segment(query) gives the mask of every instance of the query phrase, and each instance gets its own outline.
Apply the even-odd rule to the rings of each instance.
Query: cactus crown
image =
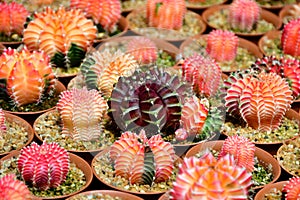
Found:
[[[154,27],[168,29],[173,29],[177,30],[181,28],[183,24],[183,21],[186,10],[185,1],[183,0],[147,0],[146,9],[146,17],[148,22],[148,26],[150,27]]]
[[[298,33],[299,33],[300,29],[300,18],[292,20],[286,24],[285,25],[282,32],[281,39],[281,44],[284,54],[288,54],[293,56],[296,57],[300,56],[300,37]]]
[[[56,80],[49,61],[49,57],[43,52],[39,52],[35,51],[31,52],[25,48],[18,52],[17,50],[8,48],[3,53],[0,57],[0,79],[4,79],[5,88],[1,89],[5,90],[1,96],[1,98],[10,98],[16,106],[20,106],[25,105],[31,103],[36,103],[42,101],[43,96],[47,94],[51,94],[53,92],[54,86]]]
[[[214,59],[219,62],[222,62],[231,61],[235,59],[237,53],[238,43],[239,42],[238,38],[233,32],[225,30],[213,30],[208,34],[207,41],[206,52]]]
[[[6,119],[5,121],[5,115],[2,109],[0,107],[0,138],[2,138],[2,137],[6,132],[7,128],[5,123]]]
[[[247,199],[248,188],[250,187],[252,183],[251,179],[252,177],[251,173],[247,172],[245,168],[240,167],[235,164],[234,156],[228,154],[222,157],[218,161],[209,151],[200,158],[192,157],[188,158],[184,158],[184,162],[180,167],[176,180],[173,184],[173,187],[170,193],[171,199],[243,199]]]
[[[39,13],[35,13],[34,18],[28,25],[24,32],[23,42],[27,46],[29,50],[42,50],[49,55],[53,64],[57,67],[65,68],[72,67],[79,67],[81,62],[85,56],[85,54],[88,49],[93,43],[93,41],[96,37],[96,32],[97,30],[92,21],[87,19],[81,11],[76,9],[67,11],[62,7],[55,11],[48,7],[47,7],[44,12]]]
[[[164,142],[160,135],[153,136],[148,140],[144,131],[142,130],[138,135],[134,133],[130,132],[125,132],[121,135],[120,139],[115,142],[110,149],[110,157],[114,163],[114,167],[116,175],[121,176],[129,180],[130,184],[145,184],[152,185],[153,181],[157,183],[167,181],[170,177],[172,173],[174,166],[174,160],[175,152],[173,146],[168,142]]]
[[[0,199],[7,200],[30,200],[31,198],[31,194],[24,182],[17,180],[15,174],[8,174],[0,178],[0,191],[1,191],[0,195]]]
[[[69,165],[70,160],[68,152],[64,148],[60,147],[57,143],[44,143],[40,146],[34,142],[29,146],[22,148],[18,160],[18,169],[24,181],[31,183],[35,187],[41,190],[45,190],[57,187],[64,182],[69,171]]]
[[[24,26],[25,21],[26,23],[26,19],[29,15],[29,13],[23,5],[15,2],[10,3],[2,2],[0,4],[0,31],[3,35],[10,37],[13,33],[18,34],[18,36],[21,36],[23,32]],[[5,38],[8,39],[7,37]],[[5,40],[0,40],[3,41]]]
[[[260,17],[261,8],[257,2],[253,0],[235,0],[230,4],[228,20],[231,27],[239,32],[247,32],[251,31],[253,27],[259,19]]]
[[[57,108],[60,114],[63,124],[62,133],[71,136],[75,140],[88,141],[99,138],[101,131],[101,122],[106,112],[107,108],[106,102],[102,96],[95,90],[89,90],[85,87],[81,89],[74,88],[70,90],[65,91],[60,94],[60,98],[57,104]]]
[[[293,177],[289,179],[288,183],[284,186],[283,191],[286,192],[286,200],[295,200],[299,199],[300,195],[300,177]]]

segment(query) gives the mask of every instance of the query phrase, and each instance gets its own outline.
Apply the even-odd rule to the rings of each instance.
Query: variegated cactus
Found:
[[[300,197],[300,177],[293,177],[289,179],[288,183],[284,186],[283,191],[284,192],[286,193],[285,198],[287,200],[298,200]]]
[[[17,50],[8,48],[3,53],[0,57],[0,79],[6,80],[5,87],[8,97],[12,99],[14,104],[17,106],[25,105],[31,103],[36,103],[40,102],[42,97],[47,94],[53,92],[55,81],[56,81],[55,76],[52,70],[49,57],[43,52],[39,52],[35,51],[31,52],[25,48],[19,52]]]
[[[281,44],[284,54],[288,54],[296,57],[300,56],[300,37],[298,33],[300,30],[300,18],[292,20],[284,26],[281,37]]]
[[[234,60],[236,56],[239,40],[238,38],[233,32],[225,30],[213,30],[208,34],[207,41],[206,52],[214,59],[219,62],[223,62],[230,61]]]
[[[120,139],[115,142],[111,147],[109,152],[111,160],[113,161],[116,175],[123,177],[128,180],[130,184],[147,184],[151,186],[154,183],[164,182],[168,180],[172,174],[173,168],[174,170],[175,152],[173,146],[168,142],[163,141],[162,137],[158,135],[153,136],[148,140],[144,131],[140,131],[139,135],[131,132],[125,132],[121,135]]]
[[[6,121],[5,116],[5,115],[2,109],[0,107],[0,140],[5,133],[6,133],[7,129],[5,122]]]
[[[39,145],[34,142],[29,146],[25,147],[21,149],[20,154],[18,160],[18,169],[22,177],[26,182],[31,183],[35,187],[41,190],[46,190],[50,188],[56,188],[64,182],[69,171],[70,161],[69,155],[67,151],[56,143],[50,143],[48,144],[44,142],[42,145]]]
[[[234,74],[229,77],[228,81],[225,82],[226,87],[225,106],[229,114],[241,116],[244,121],[251,127],[260,131],[270,131],[278,128],[287,110],[291,107],[292,99],[292,93],[287,82],[277,74],[261,72],[261,73],[255,75],[251,74]]]
[[[184,158],[184,163],[179,167],[179,172],[170,193],[171,199],[210,199],[214,200],[225,199],[247,199],[248,189],[252,184],[251,178],[252,178],[251,173],[247,172],[245,168],[240,167],[236,164],[233,156],[228,154],[218,160],[209,152],[205,154],[200,158],[192,157],[188,158]]]
[[[119,20],[120,20],[121,16],[121,1],[119,0],[71,0],[70,3],[70,7],[83,10],[86,15],[88,18],[92,18],[95,24],[100,24],[104,30],[109,31],[113,31],[113,29],[116,29],[116,25]]]
[[[101,127],[101,122],[103,118],[106,113],[107,107],[106,101],[104,99],[97,90],[89,90],[85,87],[81,89],[74,88],[70,90],[65,91],[60,94],[60,98],[57,104],[57,108],[60,114],[60,117],[63,123],[62,134],[66,134],[75,140],[84,141],[90,141],[98,138],[102,134]]]
[[[67,10],[63,7],[61,7],[55,11],[48,7],[47,7],[44,12],[34,14],[34,19],[30,21],[27,27],[24,31],[24,36],[23,41],[29,50],[42,50],[50,56],[52,64],[53,64],[57,67],[63,68],[74,67],[79,67],[88,49],[91,47],[96,36],[97,29],[94,25],[92,20],[87,19],[82,11],[77,9],[71,10]]]
[[[25,184],[24,182],[17,180],[15,174],[8,174],[0,178],[0,199],[5,200],[28,200],[32,199],[32,196],[29,190]]]
[[[186,10],[185,1],[183,0],[148,0],[146,6],[146,16],[149,28],[150,27],[154,27],[168,29],[173,29],[177,30],[181,28],[183,24],[183,20],[185,15]]]
[[[211,59],[203,56],[200,54],[195,54],[191,56],[186,58],[185,58],[181,66],[182,68],[182,73],[185,80],[192,84],[194,90],[197,94],[204,95],[208,97],[215,95],[218,90],[221,83],[221,78],[222,72],[220,67],[218,63]]]
[[[263,70],[267,72],[267,73],[272,72],[277,74],[283,78],[285,78],[289,85],[291,90],[293,91],[293,96],[296,100],[299,97],[300,93],[300,62],[299,60],[285,57],[277,58],[274,56],[265,56],[265,57],[257,59],[254,65],[250,66],[256,70]]]
[[[139,63],[146,64],[153,63],[157,60],[158,54],[158,49],[156,45],[151,39],[144,37],[137,37],[131,40],[130,40],[126,46],[126,52],[134,56],[134,57]]]
[[[256,1],[252,0],[235,0],[230,4],[229,11],[228,22],[233,29],[240,31],[244,31],[248,32],[252,30],[254,25],[256,24],[260,17],[261,11],[261,9],[259,5]]]
[[[114,85],[118,80],[120,76],[130,76],[135,70],[139,66],[137,62],[131,54],[125,54],[120,51],[113,52],[113,53],[108,50],[104,50],[103,52],[95,51],[87,56],[83,62],[81,66],[81,71],[84,77],[88,89],[97,89],[102,93],[105,98],[109,98],[113,89]]]
[[[226,138],[224,142],[221,150],[218,156],[218,160],[219,159],[227,154],[233,155],[236,163],[238,166],[246,168],[248,172],[252,172],[254,169],[254,163],[255,145],[248,139],[242,136],[234,135],[235,136],[230,136]]]
[[[10,3],[2,2],[0,4],[0,35],[2,35],[1,41],[14,41],[14,39],[18,40],[18,38],[21,42],[21,37],[23,32],[24,26],[26,19],[29,15],[30,14],[22,4],[19,4],[15,2]],[[17,37],[12,35],[17,33]]]

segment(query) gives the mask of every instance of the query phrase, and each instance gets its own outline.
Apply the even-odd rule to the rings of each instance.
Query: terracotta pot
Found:
[[[208,8],[212,6],[224,4],[229,0],[223,0],[223,1],[219,3],[215,3],[208,5],[202,5],[199,3],[188,3],[188,1],[186,1],[186,6],[188,9],[197,10],[203,10]]]
[[[225,9],[228,9],[230,5],[216,5],[218,6],[213,6],[204,11],[202,14],[203,19],[206,24],[213,29],[218,29],[218,27],[213,26],[210,24],[209,23],[209,18],[213,13],[218,12]],[[268,22],[273,24],[275,28],[276,29],[280,29],[282,25],[282,22],[280,18],[276,15],[269,11],[262,9],[261,16],[261,18]],[[260,37],[266,33],[245,33],[235,32],[236,35],[246,37]]]
[[[99,194],[108,195],[112,197],[118,197],[123,200],[143,200],[143,199],[139,197],[128,193],[112,190],[94,190],[92,191],[88,191],[81,193],[78,194],[68,198],[65,200],[73,200],[71,199],[75,198],[79,199],[78,198],[82,197],[82,195],[86,196]]]
[[[69,194],[68,195],[64,195],[53,197],[43,197],[43,199],[65,199],[70,196],[74,195],[84,190],[91,184],[93,177],[93,173],[91,168],[89,164],[84,160],[78,156],[74,155],[76,154],[69,153],[71,163],[75,163],[78,168],[82,170],[85,176],[86,180],[86,185],[85,185],[77,191]],[[7,155],[0,159],[0,163],[2,166],[2,162],[5,160],[18,156],[20,152],[18,151],[12,151],[11,153]]]
[[[132,19],[140,18],[142,17],[146,17],[146,10],[143,8],[144,9],[134,10],[128,14],[126,18],[129,24],[129,29],[133,32],[138,35],[143,35],[152,38],[157,38],[169,41],[170,42],[181,42],[184,40],[188,38],[189,37],[185,37],[181,36],[180,38],[168,38],[162,34],[159,34],[159,32],[163,33],[167,33],[171,35],[178,35],[178,31],[174,30],[170,30],[157,28],[151,27],[141,28],[137,28],[133,27],[132,22],[131,24]],[[196,13],[188,10],[187,12],[195,14],[198,19],[199,27],[200,25],[201,29],[198,34],[202,34],[206,29],[206,25],[203,21],[202,17]],[[156,33],[158,35],[154,36],[150,35],[146,33],[144,33],[140,30],[147,31],[151,31]]]
[[[16,42],[18,41],[14,42],[0,42],[1,44],[7,48],[9,47],[13,49],[16,49],[22,44],[24,43],[22,41]]]
[[[293,5],[287,5],[282,8],[281,9],[279,13],[279,16],[283,23],[284,24],[288,23],[289,20],[294,19],[296,18],[294,17],[290,14],[290,10],[292,9]]]
[[[275,158],[270,154],[262,149],[255,147],[255,155],[258,159],[260,164],[267,168],[271,163],[273,171],[272,172],[273,176],[273,180],[269,183],[272,183],[276,181],[280,176],[281,172],[281,169],[279,164]],[[207,142],[197,145],[192,148],[186,153],[186,157],[190,157],[195,155],[201,151],[205,150],[207,148],[211,148],[217,151],[221,151],[224,141],[223,140],[219,140],[217,141],[211,141]],[[251,188],[255,190],[260,189],[265,186],[256,186],[256,187]]]
[[[258,46],[261,52],[266,56],[268,56],[268,53],[264,51],[265,42],[266,40],[270,40],[279,39],[281,38],[281,34],[282,32],[278,30],[274,30],[267,32],[265,35],[260,38],[258,42]]]
[[[242,48],[246,49],[251,53],[257,58],[262,58],[263,56],[263,55],[260,51],[257,45],[256,44],[245,39],[239,37],[239,42],[238,46]],[[199,35],[191,37],[184,41],[180,46],[180,52],[183,57],[186,57],[185,52],[185,48],[186,48],[190,45],[194,44],[198,39],[202,38],[205,40],[207,39],[208,35],[209,34],[204,34],[206,35]],[[229,73],[237,70],[222,70],[223,73]]]
[[[6,47],[1,43],[0,44],[0,55],[1,55]]]
[[[6,121],[11,123],[15,123],[22,127],[24,127],[26,131],[28,134],[28,140],[21,148],[26,146],[29,145],[32,141],[34,137],[34,132],[32,127],[28,122],[21,118],[15,115],[8,113],[5,110],[4,112]],[[10,153],[11,152],[6,152],[4,153],[0,153],[0,158]],[[15,150],[19,150],[21,149],[17,149]],[[5,144],[8,145],[10,144]]]
[[[265,185],[255,196],[254,200],[262,200],[264,198],[265,194],[271,193],[270,192],[271,190],[275,188],[280,191],[282,191],[285,184],[287,184],[288,181],[280,181],[282,182],[278,182],[270,184]]]
[[[282,4],[284,5],[271,5],[273,6],[260,5],[260,7],[262,7],[264,9],[271,10],[269,11],[276,12],[280,10],[284,7],[288,5],[286,4]]]

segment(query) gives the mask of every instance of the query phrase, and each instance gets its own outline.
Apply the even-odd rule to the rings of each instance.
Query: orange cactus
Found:
[[[20,52],[14,49],[9,49],[5,50],[3,54],[0,57],[0,79],[4,79],[7,80],[6,88],[9,96],[14,102],[18,106],[26,105],[30,103],[39,102],[44,94],[51,92],[54,87],[55,81],[55,76],[52,70],[49,58],[44,52],[36,52],[38,51],[31,52],[25,48]]]
[[[286,192],[286,200],[298,200],[300,196],[300,177],[293,177],[289,179],[288,183],[284,186],[283,191]]]
[[[149,27],[154,27],[168,29],[174,29],[176,30],[181,28],[183,24],[183,21],[186,10],[185,1],[183,0],[148,0],[146,5],[147,9],[146,12],[148,24]]]

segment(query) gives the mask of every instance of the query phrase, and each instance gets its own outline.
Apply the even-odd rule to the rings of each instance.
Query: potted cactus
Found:
[[[211,27],[215,29],[231,30],[232,31],[239,36],[257,36],[255,37],[261,36],[268,31],[273,30],[279,29],[281,27],[282,23],[279,17],[272,13],[266,10],[260,8],[256,1],[252,0],[234,0],[231,4],[227,5],[221,5],[213,6],[203,12],[202,16],[205,22]]]
[[[166,40],[171,41],[181,41],[187,38],[187,37],[203,33],[205,31],[206,27],[200,15],[186,9],[185,2],[184,0],[153,0],[148,0],[146,4],[146,8],[134,10],[127,15],[127,19],[129,24],[129,29],[136,33],[140,35],[144,35],[151,38],[157,38]]]
[[[40,146],[34,142],[29,146],[22,148],[21,151],[15,151],[2,158],[0,163],[1,165],[2,175],[14,173],[18,180],[23,181],[34,196],[45,199],[58,198],[65,198],[81,191],[88,187],[92,180],[92,172],[90,166],[81,158],[73,154],[69,153],[63,148],[56,143],[44,143]]]

